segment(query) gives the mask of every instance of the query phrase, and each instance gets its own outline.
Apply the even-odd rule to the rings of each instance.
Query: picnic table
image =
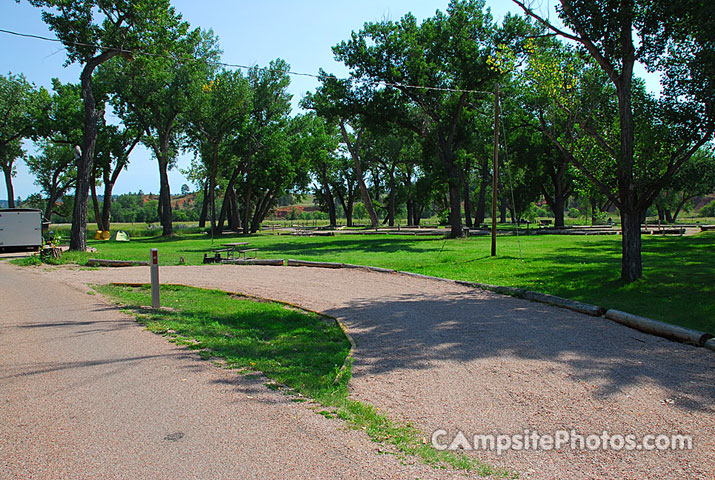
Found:
[[[237,255],[243,253],[245,254],[241,248],[249,245],[249,242],[233,242],[231,243],[226,243],[220,244],[225,248],[216,250],[214,251],[218,253],[222,252],[226,252],[227,259],[235,259]]]
[[[229,243],[224,243],[220,245],[224,248],[212,249],[213,255],[204,254],[204,263],[219,263],[223,261],[232,261],[243,257],[244,260],[257,257],[258,248],[244,248],[249,245],[249,242],[233,242]],[[223,252],[225,255],[225,259],[220,258]],[[249,252],[253,254],[252,257],[248,257]]]

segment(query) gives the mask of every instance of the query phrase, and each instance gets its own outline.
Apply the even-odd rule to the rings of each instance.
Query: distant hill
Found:
[[[295,210],[298,215],[305,212],[308,213],[314,212],[319,210],[319,207],[312,205],[309,206],[296,204],[296,205],[285,206],[281,207],[276,207],[273,211],[275,219],[285,219],[292,210]]]
[[[183,209],[189,208],[193,206],[196,200],[196,193],[191,193],[184,195],[171,195],[171,202],[172,208]],[[151,200],[159,200],[159,195],[155,194],[149,194],[143,196],[143,202],[145,203]]]

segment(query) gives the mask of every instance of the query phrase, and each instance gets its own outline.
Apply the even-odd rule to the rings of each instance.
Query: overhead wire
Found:
[[[181,62],[198,62],[203,61],[209,64],[223,67],[244,69],[249,71],[253,68],[265,71],[270,69],[267,67],[252,66],[188,57],[182,58],[170,55],[153,53],[127,49],[119,47],[103,47],[99,45],[84,42],[70,41],[68,43],[75,46],[99,49],[113,50],[122,54],[126,54],[135,56],[148,56],[158,58],[164,58]],[[395,88],[416,89],[457,93],[493,94],[492,92],[473,89],[405,84],[396,82],[378,81],[373,83]],[[34,34],[24,33],[0,28],[0,33],[4,33],[10,35],[47,41],[65,44],[61,39]],[[320,79],[320,75],[311,73],[300,72],[289,70],[286,73],[293,76],[299,76]],[[337,78],[333,74],[328,77]]]
[[[209,64],[229,68],[237,68],[246,70],[250,70],[253,68],[264,71],[268,70],[268,67],[251,66],[204,59],[200,59],[191,57],[179,58],[175,56],[114,47],[102,47],[98,45],[84,42],[70,41],[69,44],[76,46],[93,48],[97,49],[102,48],[110,50],[115,50],[122,54],[148,56],[158,58],[164,58],[181,62],[196,62],[203,61]],[[376,81],[371,83],[399,89],[418,89],[432,91],[440,91],[454,93],[468,93],[492,95],[495,92],[472,89],[419,85],[414,85],[394,82],[382,81]],[[24,33],[0,28],[0,33],[4,33],[10,35],[59,43],[66,45],[60,39],[33,34]],[[320,79],[320,75],[289,70],[286,73],[293,76],[299,76]],[[513,185],[512,181],[512,204],[514,204]],[[520,257],[521,259],[521,247],[519,242]],[[333,75],[329,76],[333,78],[338,78]],[[504,129],[502,119],[502,131]],[[511,175],[509,171],[510,180],[511,182]]]

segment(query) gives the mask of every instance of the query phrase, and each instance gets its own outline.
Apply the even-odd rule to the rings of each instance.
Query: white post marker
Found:
[[[150,265],[151,277],[151,288],[152,304],[152,308],[160,308],[159,281],[158,251],[158,249],[152,248],[151,251],[151,261]]]

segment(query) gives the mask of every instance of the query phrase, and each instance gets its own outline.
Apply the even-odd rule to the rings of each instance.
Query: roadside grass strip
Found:
[[[235,369],[244,374],[262,373],[270,380],[266,387],[286,393],[297,403],[309,398],[315,402],[313,410],[328,418],[339,418],[352,428],[365,431],[371,440],[386,447],[381,453],[398,455],[405,462],[412,456],[436,468],[451,467],[458,470],[476,472],[480,475],[515,479],[518,475],[503,469],[498,469],[465,454],[434,449],[422,432],[412,425],[394,422],[372,405],[348,398],[348,383],[351,377],[350,361],[345,362],[352,346],[336,320],[275,302],[259,301],[220,291],[173,285],[161,285],[162,308],[155,311],[145,306],[151,304],[151,290],[148,285],[136,286],[94,285],[94,289],[120,304],[150,331],[165,336],[170,341],[196,351],[201,357],[225,368]]]

